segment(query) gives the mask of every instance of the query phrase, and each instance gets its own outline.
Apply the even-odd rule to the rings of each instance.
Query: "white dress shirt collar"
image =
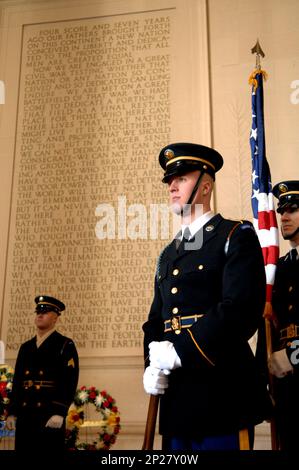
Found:
[[[191,234],[191,238],[210,220],[214,217],[214,215],[213,211],[208,211],[196,219],[189,225],[182,225],[181,229],[183,234],[186,227],[190,227],[189,228]]]

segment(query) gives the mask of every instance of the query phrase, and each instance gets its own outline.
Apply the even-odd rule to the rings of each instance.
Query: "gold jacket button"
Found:
[[[293,309],[293,305],[289,305],[288,308],[289,312],[290,311]]]
[[[42,376],[44,372],[42,371],[44,370],[40,370],[39,372],[39,376],[40,374]]]
[[[181,332],[181,330],[175,330],[175,334],[179,335]]]
[[[22,404],[23,407],[27,406],[27,404],[28,403],[24,402]]]
[[[35,387],[37,391],[38,390],[41,388],[40,385],[37,384]]]
[[[203,270],[204,267],[201,263],[198,267],[199,270]]]
[[[178,270],[177,268],[173,270],[173,275],[176,276],[179,274],[179,268]]]
[[[290,293],[293,289],[293,286],[290,286],[288,290]]]
[[[177,309],[179,308],[175,307],[172,309],[172,313],[175,314],[177,314],[179,310]]]
[[[37,402],[37,407],[41,407],[41,402]]]
[[[26,370],[25,373],[25,375],[29,375],[30,371],[28,370]]]
[[[178,291],[177,287],[173,287],[171,290],[172,295],[173,294],[176,294]]]

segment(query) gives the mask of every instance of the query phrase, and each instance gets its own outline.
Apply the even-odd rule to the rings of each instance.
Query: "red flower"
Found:
[[[2,382],[4,381],[0,382],[0,393],[3,397],[3,393],[6,393],[6,390],[7,382]]]

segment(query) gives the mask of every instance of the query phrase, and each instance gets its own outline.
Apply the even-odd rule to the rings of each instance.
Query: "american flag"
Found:
[[[261,245],[263,253],[266,276],[267,287],[266,296],[266,306],[265,315],[269,317],[271,310],[271,306],[272,289],[274,281],[277,261],[279,254],[279,244],[277,223],[272,190],[271,176],[269,167],[266,156],[265,140],[263,102],[263,79],[265,75],[264,71],[256,69],[250,77],[250,82],[252,85],[252,124],[250,137],[250,141],[252,161],[252,197],[253,223]]]

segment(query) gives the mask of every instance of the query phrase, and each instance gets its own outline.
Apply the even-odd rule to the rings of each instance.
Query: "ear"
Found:
[[[203,195],[207,195],[209,193],[211,189],[211,185],[209,181],[207,179],[205,182],[204,180],[203,187]]]

